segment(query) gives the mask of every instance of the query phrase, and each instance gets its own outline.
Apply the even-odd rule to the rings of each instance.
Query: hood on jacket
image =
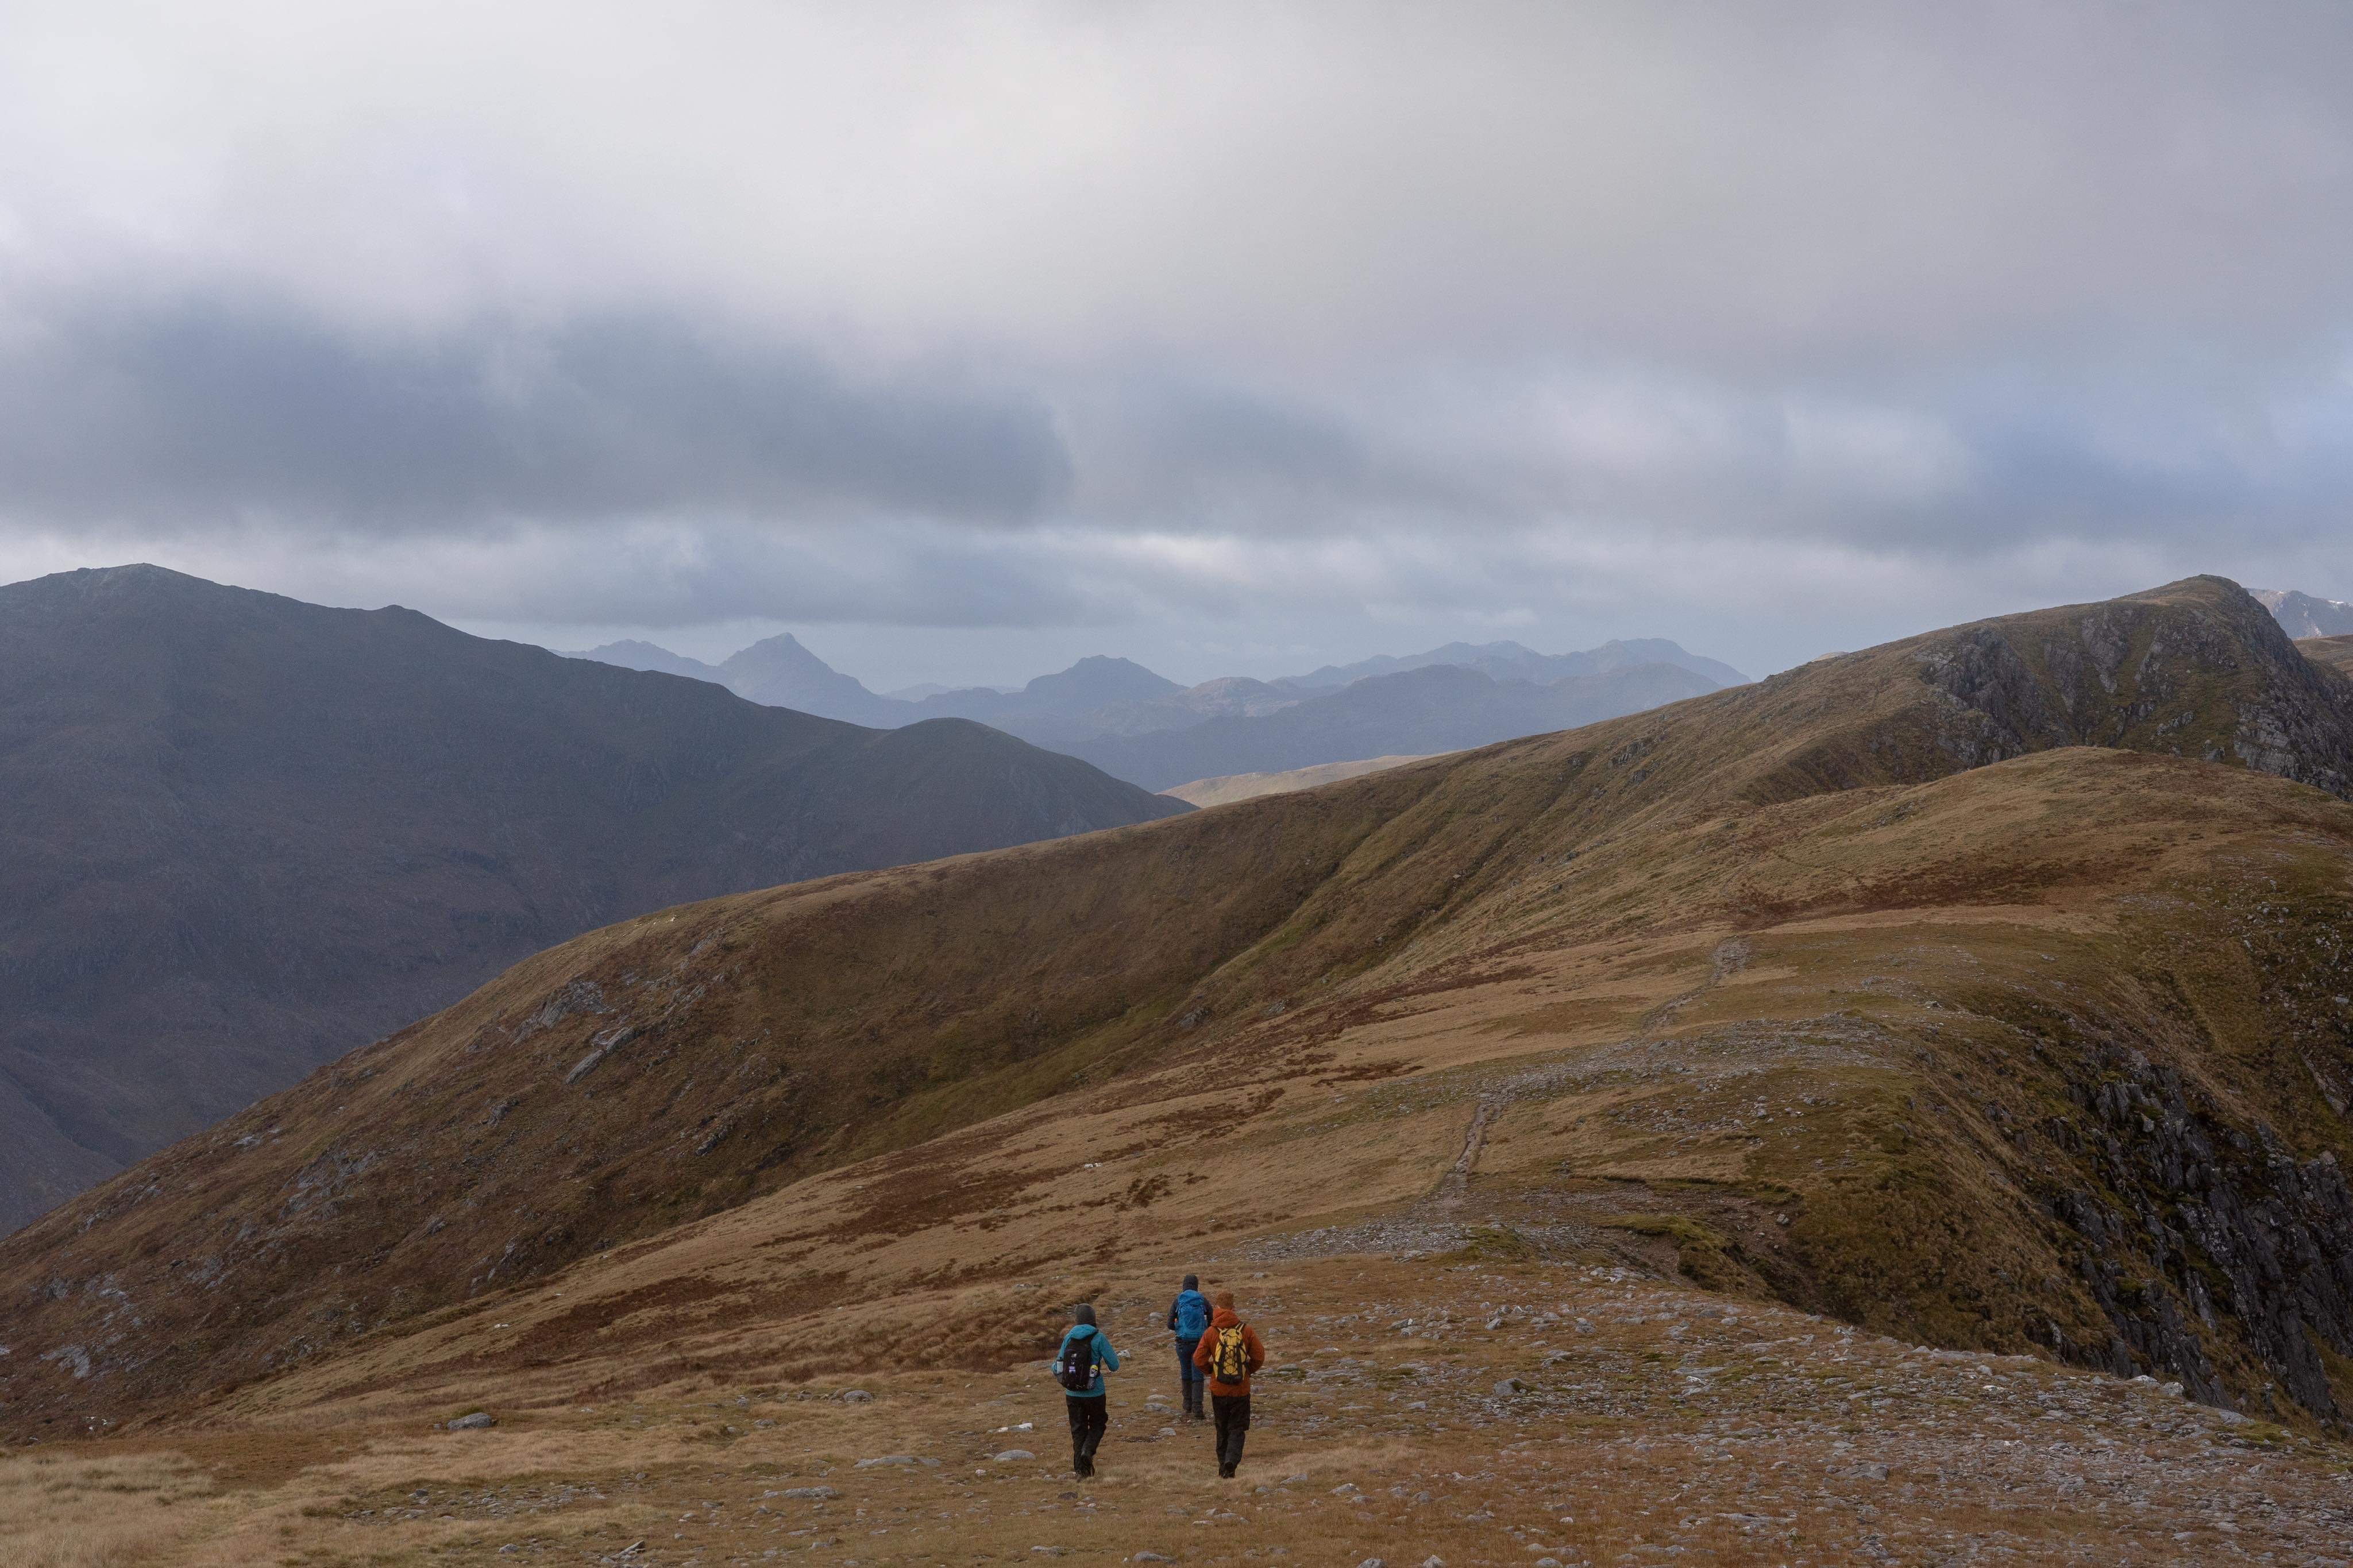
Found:
[[[1219,1307],[1213,1311],[1210,1321],[1210,1328],[1215,1331],[1241,1325],[1243,1321],[1232,1308]]]

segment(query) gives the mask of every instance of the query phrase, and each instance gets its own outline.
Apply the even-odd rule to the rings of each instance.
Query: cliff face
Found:
[[[2306,659],[2261,605],[2220,579],[2200,579],[2131,599],[1988,623],[1941,637],[1916,653],[1922,679],[1956,709],[1949,747],[1967,766],[2062,745],[2113,746],[2240,763],[2344,795],[2353,789],[2353,687]]]
[[[2050,1209],[2074,1233],[2076,1270],[2116,1331],[2109,1344],[2074,1344],[2054,1332],[2054,1347],[2064,1355],[2129,1376],[2147,1365],[2179,1377],[2200,1402],[2224,1405],[2245,1401],[2276,1415],[2291,1405],[2341,1425],[2345,1413],[2322,1356],[2353,1357],[2353,1198],[2333,1150],[2300,1162],[2267,1125],[2245,1131],[2193,1098],[2179,1073],[2126,1055],[2109,1060],[2107,1075],[2070,1084],[2083,1115],[2048,1124],[2049,1137],[2080,1162],[2089,1183],[2049,1191]]]

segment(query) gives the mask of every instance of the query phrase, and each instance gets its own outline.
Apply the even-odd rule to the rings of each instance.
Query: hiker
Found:
[[[1097,1326],[1095,1310],[1090,1303],[1075,1307],[1073,1325],[1066,1331],[1053,1363],[1056,1379],[1065,1391],[1072,1443],[1074,1474],[1082,1479],[1093,1478],[1094,1456],[1107,1427],[1107,1394],[1102,1373],[1120,1368],[1117,1353]]]
[[[1195,1364],[1195,1352],[1211,1317],[1210,1302],[1199,1290],[1197,1274],[1184,1276],[1182,1290],[1174,1300],[1167,1319],[1167,1327],[1175,1333],[1185,1416],[1196,1421],[1205,1420],[1202,1370]]]
[[[1250,1422],[1250,1376],[1261,1367],[1265,1359],[1264,1348],[1255,1331],[1237,1315],[1233,1292],[1220,1289],[1214,1297],[1214,1311],[1208,1330],[1197,1346],[1193,1363],[1207,1373],[1221,1479],[1233,1478],[1238,1470]]]

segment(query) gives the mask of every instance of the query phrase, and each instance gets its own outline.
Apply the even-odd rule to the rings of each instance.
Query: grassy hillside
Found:
[[[1329,763],[1283,772],[1240,773],[1198,780],[1161,792],[1198,807],[1229,804],[1264,795],[1314,788],[1428,758],[1417,755],[1394,755]]]
[[[2353,673],[2353,635],[2301,639],[2295,646],[2310,660],[2340,671]]]
[[[719,900],[614,926],[527,961],[463,1003],[146,1163],[0,1246],[16,1354],[0,1363],[0,1405],[19,1434],[84,1419],[417,1408],[491,1378],[514,1397],[572,1397],[754,1362],[775,1377],[855,1363],[878,1338],[914,1364],[997,1364],[1035,1352],[1033,1313],[992,1311],[980,1336],[938,1326],[1022,1283],[1255,1245],[1339,1252],[1497,1246],[1519,1257],[1609,1257],[1921,1340],[2173,1374],[2200,1394],[2302,1420],[2337,1420],[2353,1397],[2353,1208],[2337,1171],[2352,1155],[2352,816],[2353,687],[2304,658],[2243,593],[2205,578],[2130,599],[2003,619],[1843,658],[1653,712],[1131,829]]]
[[[467,635],[405,609],[337,610],[141,566],[64,574],[0,588],[0,1232],[132,1161],[464,994],[520,958],[610,921],[694,898],[1153,819],[1183,808],[1079,763],[960,720],[880,731],[753,704],[706,683],[632,671]]]

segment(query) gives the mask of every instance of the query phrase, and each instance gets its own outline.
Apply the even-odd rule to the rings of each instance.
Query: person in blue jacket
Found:
[[[1073,1473],[1082,1479],[1094,1476],[1094,1456],[1108,1426],[1107,1394],[1103,1374],[1106,1371],[1116,1372],[1121,1364],[1115,1351],[1099,1329],[1092,1304],[1081,1304],[1073,1310],[1074,1324],[1066,1331],[1054,1361],[1055,1373],[1065,1392],[1073,1447]]]
[[[1198,1276],[1187,1273],[1168,1313],[1167,1326],[1175,1334],[1185,1415],[1195,1421],[1205,1420],[1203,1373],[1194,1365],[1194,1352],[1211,1318],[1209,1300],[1198,1289]]]

